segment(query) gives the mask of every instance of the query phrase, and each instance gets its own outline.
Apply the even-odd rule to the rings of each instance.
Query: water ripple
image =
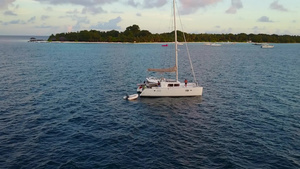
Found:
[[[231,45],[213,49],[200,44],[190,44],[196,74],[204,88],[203,97],[179,98],[140,98],[135,101],[126,101],[121,98],[126,94],[134,93],[138,82],[148,75],[146,68],[159,66],[167,61],[170,57],[163,57],[167,51],[156,44],[62,44],[50,43],[40,44],[15,42],[7,44],[1,42],[0,49],[1,55],[0,72],[0,165],[4,168],[55,168],[59,169],[70,168],[265,168],[299,168],[300,148],[299,102],[300,80],[298,49],[298,44],[279,44],[272,50],[262,50],[253,45],[243,44]],[[180,70],[189,70],[187,63],[180,58]],[[180,71],[180,78],[190,75]],[[150,55],[153,51],[157,55]]]

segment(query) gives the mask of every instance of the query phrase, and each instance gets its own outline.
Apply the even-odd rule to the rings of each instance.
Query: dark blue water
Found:
[[[151,75],[146,72],[146,68],[173,65],[165,61],[172,59],[169,55],[173,51],[158,44],[104,44],[26,43],[29,38],[1,37],[0,46],[0,168],[11,169],[95,168],[273,168],[300,168],[300,44],[276,44],[274,49],[264,49],[248,44],[224,45],[220,47],[211,47],[200,44],[189,44],[197,79],[204,88],[203,97],[179,98],[140,98],[135,101],[126,101],[121,98],[127,93],[132,95],[136,90],[136,84],[142,82],[146,76]],[[181,57],[179,61],[180,80],[187,79],[192,82],[189,65],[184,52],[180,50]]]

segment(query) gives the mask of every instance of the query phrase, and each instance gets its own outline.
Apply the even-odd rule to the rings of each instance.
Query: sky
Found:
[[[76,32],[82,30],[92,30],[107,31],[112,30],[123,31],[129,26],[135,24],[139,26],[141,30],[147,30],[153,33],[171,32],[172,28],[172,0],[0,0],[0,35],[34,35],[47,36],[58,33],[67,32]],[[180,30],[190,33],[231,33],[235,34],[242,33],[252,33],[256,34],[261,33],[267,34],[292,35],[300,35],[300,0],[176,0],[177,9],[180,16],[179,27],[183,27]]]

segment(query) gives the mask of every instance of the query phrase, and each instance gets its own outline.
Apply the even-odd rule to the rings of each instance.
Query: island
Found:
[[[64,41],[75,42],[105,42],[138,43],[165,42],[171,42],[173,37],[174,32],[162,33],[157,33],[153,34],[147,30],[140,30],[140,27],[135,24],[134,25],[127,27],[124,32],[120,32],[116,30],[107,31],[89,30],[84,30],[76,32],[60,33],[53,35],[49,36],[48,41],[52,42],[55,41],[66,42]],[[189,42],[244,42],[267,43],[300,43],[300,36],[292,35],[278,35],[274,34],[270,35],[266,34],[248,34],[244,33],[234,34],[213,34],[203,33],[199,34],[191,33],[185,33],[186,39]],[[183,43],[184,39],[183,32],[178,31],[178,41]]]

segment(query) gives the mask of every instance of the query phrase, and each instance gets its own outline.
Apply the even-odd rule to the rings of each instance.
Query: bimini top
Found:
[[[163,72],[161,73],[166,72],[176,72],[177,71],[177,67],[175,65],[174,67],[168,68],[156,69],[154,68],[150,69],[152,68],[148,69],[148,71],[155,72]]]

